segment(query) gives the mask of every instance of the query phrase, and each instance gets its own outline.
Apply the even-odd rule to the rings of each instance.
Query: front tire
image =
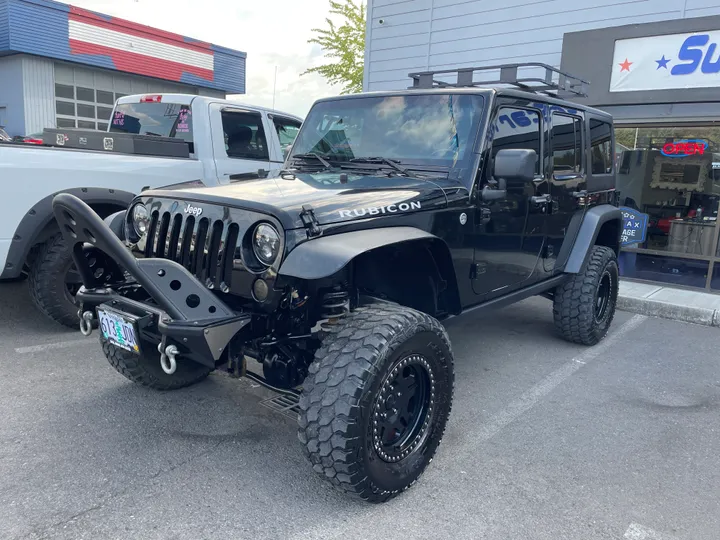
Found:
[[[207,378],[212,369],[198,363],[190,361],[178,361],[175,373],[169,375],[162,370],[160,362],[160,355],[154,347],[146,344],[145,350],[139,355],[115,346],[104,339],[101,333],[100,340],[104,355],[112,367],[122,375],[133,382],[157,390],[175,390],[195,384]]]
[[[75,270],[71,252],[62,236],[58,235],[50,238],[44,243],[38,247],[30,267],[28,278],[28,283],[31,297],[36,307],[46,316],[62,325],[74,328],[79,326],[78,307],[75,301],[75,295],[81,284],[79,276]]]
[[[555,289],[553,309],[555,326],[563,338],[571,342],[588,346],[597,344],[607,333],[614,317],[619,287],[619,273],[616,254],[612,249],[604,246],[594,246],[581,273],[572,275],[564,284]]]
[[[447,333],[437,320],[420,312],[392,304],[380,303],[359,308],[343,319],[323,341],[304,383],[300,401],[299,438],[314,470],[340,490],[371,502],[385,502],[414,484],[431,461],[442,438],[451,408],[454,378],[452,352]]]

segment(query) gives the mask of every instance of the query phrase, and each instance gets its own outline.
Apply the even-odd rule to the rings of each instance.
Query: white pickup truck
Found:
[[[125,96],[116,101],[105,141],[109,141],[104,150],[90,150],[63,147],[62,136],[58,136],[56,144],[41,146],[2,142],[0,146],[0,191],[3,201],[0,217],[0,280],[16,279],[27,275],[32,298],[39,309],[57,322],[71,326],[78,324],[74,296],[81,283],[70,254],[54,219],[51,207],[52,197],[60,192],[69,192],[81,198],[103,217],[124,209],[141,189],[188,183],[201,183],[208,186],[226,184],[280,169],[303,120],[296,116],[226,100],[183,94]],[[182,139],[188,143],[189,157],[183,158],[119,153],[112,146],[112,133],[145,136]]]

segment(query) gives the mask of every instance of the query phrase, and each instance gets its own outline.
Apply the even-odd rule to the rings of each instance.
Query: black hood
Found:
[[[143,196],[167,198],[194,202],[200,205],[204,203],[258,211],[275,216],[288,229],[304,227],[300,215],[303,206],[310,206],[320,224],[328,224],[375,217],[443,208],[447,205],[446,191],[466,190],[459,182],[442,177],[428,177],[416,178],[350,174],[350,180],[345,184],[339,183],[339,173],[299,174],[295,177],[289,176],[245,181],[222,186],[171,190],[151,190],[143,192]]]

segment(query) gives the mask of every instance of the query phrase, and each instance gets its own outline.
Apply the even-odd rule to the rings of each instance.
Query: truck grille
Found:
[[[239,235],[239,226],[234,223],[228,224],[221,220],[212,220],[208,218],[198,218],[180,213],[162,212],[155,211],[151,215],[151,219],[144,253],[146,257],[163,258],[172,260],[182,265],[210,289],[218,288],[224,291],[230,286],[234,257]]]

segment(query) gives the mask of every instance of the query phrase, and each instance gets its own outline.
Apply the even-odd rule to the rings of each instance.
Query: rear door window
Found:
[[[612,125],[609,123],[594,119],[590,119],[589,126],[590,124],[592,171],[592,175],[611,174],[613,169],[612,134]]]
[[[269,160],[268,146],[263,127],[261,114],[228,110],[223,110],[222,115],[222,122],[227,156],[232,158],[256,160]]]
[[[582,128],[581,119],[577,117],[560,114],[553,112],[552,117],[552,134],[551,132],[552,146],[553,173],[564,174],[575,174],[583,172],[582,160],[583,156],[582,147]]]
[[[182,139],[186,141],[190,148],[190,153],[194,153],[193,125],[190,105],[169,103],[126,103],[117,105],[113,113],[109,131],[117,133],[125,133]]]

